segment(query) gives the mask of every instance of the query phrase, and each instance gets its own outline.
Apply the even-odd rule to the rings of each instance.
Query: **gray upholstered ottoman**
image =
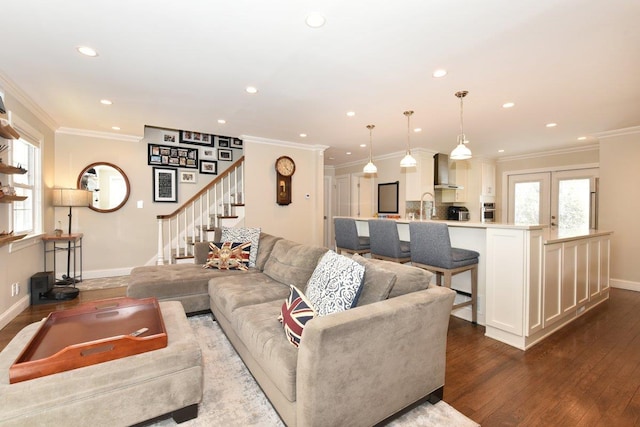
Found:
[[[34,323],[21,330],[0,354],[0,425],[15,426],[57,425],[74,426],[100,425],[127,426],[170,413],[178,423],[197,416],[197,405],[202,400],[203,386],[203,375],[201,351],[180,302],[170,301],[159,303],[168,337],[168,344],[165,348],[17,383],[9,385],[9,368],[37,330],[41,322]]]

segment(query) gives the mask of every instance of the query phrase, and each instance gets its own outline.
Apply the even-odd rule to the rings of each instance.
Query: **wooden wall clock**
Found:
[[[291,189],[292,177],[295,171],[295,162],[289,156],[281,156],[276,160],[275,165],[276,173],[277,177],[276,182],[276,196],[277,194],[276,201],[278,205],[287,205],[291,203],[292,199],[291,195],[292,191]]]

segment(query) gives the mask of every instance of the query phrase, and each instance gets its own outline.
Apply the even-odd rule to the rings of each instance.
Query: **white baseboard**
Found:
[[[20,299],[12,306],[6,311],[0,315],[0,329],[4,328],[7,324],[11,322],[13,319],[30,305],[30,296],[31,295],[27,294]]]
[[[109,269],[101,270],[97,270],[83,271],[83,279],[89,279],[110,277],[121,276],[129,275],[133,267],[126,267],[128,268]]]
[[[615,279],[610,279],[610,286],[614,288],[616,288],[640,292],[640,283],[638,282],[634,282],[625,280]]]

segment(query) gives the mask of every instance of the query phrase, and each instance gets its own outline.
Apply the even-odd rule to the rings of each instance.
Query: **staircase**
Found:
[[[214,227],[242,225],[244,221],[244,155],[170,215],[157,215],[158,233],[158,250],[156,264],[193,263],[193,247],[196,242],[208,241],[213,238]]]

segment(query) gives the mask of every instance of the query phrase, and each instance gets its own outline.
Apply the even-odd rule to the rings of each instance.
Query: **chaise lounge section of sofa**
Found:
[[[261,233],[256,268],[246,272],[213,270],[206,287],[207,305],[201,302],[196,306],[210,308],[222,329],[284,422],[290,426],[364,426],[375,425],[417,402],[424,400],[439,401],[443,393],[448,322],[455,293],[449,289],[430,285],[431,273],[414,267],[356,256],[352,258],[365,267],[363,287],[357,306],[345,311],[312,319],[306,325],[299,347],[295,347],[288,340],[277,317],[292,285],[305,292],[309,279],[327,248],[305,245]],[[180,290],[190,289],[187,300],[196,295],[202,295],[202,278],[195,272],[193,281],[198,281],[199,292],[193,292],[194,285],[185,285],[187,269],[174,266],[161,266],[179,276],[180,285],[171,286],[168,280],[156,285],[162,289],[161,295],[147,295],[153,292],[154,284],[137,280],[131,294],[181,300]],[[145,273],[143,267],[132,276]],[[194,269],[202,269],[202,265],[194,265]]]

